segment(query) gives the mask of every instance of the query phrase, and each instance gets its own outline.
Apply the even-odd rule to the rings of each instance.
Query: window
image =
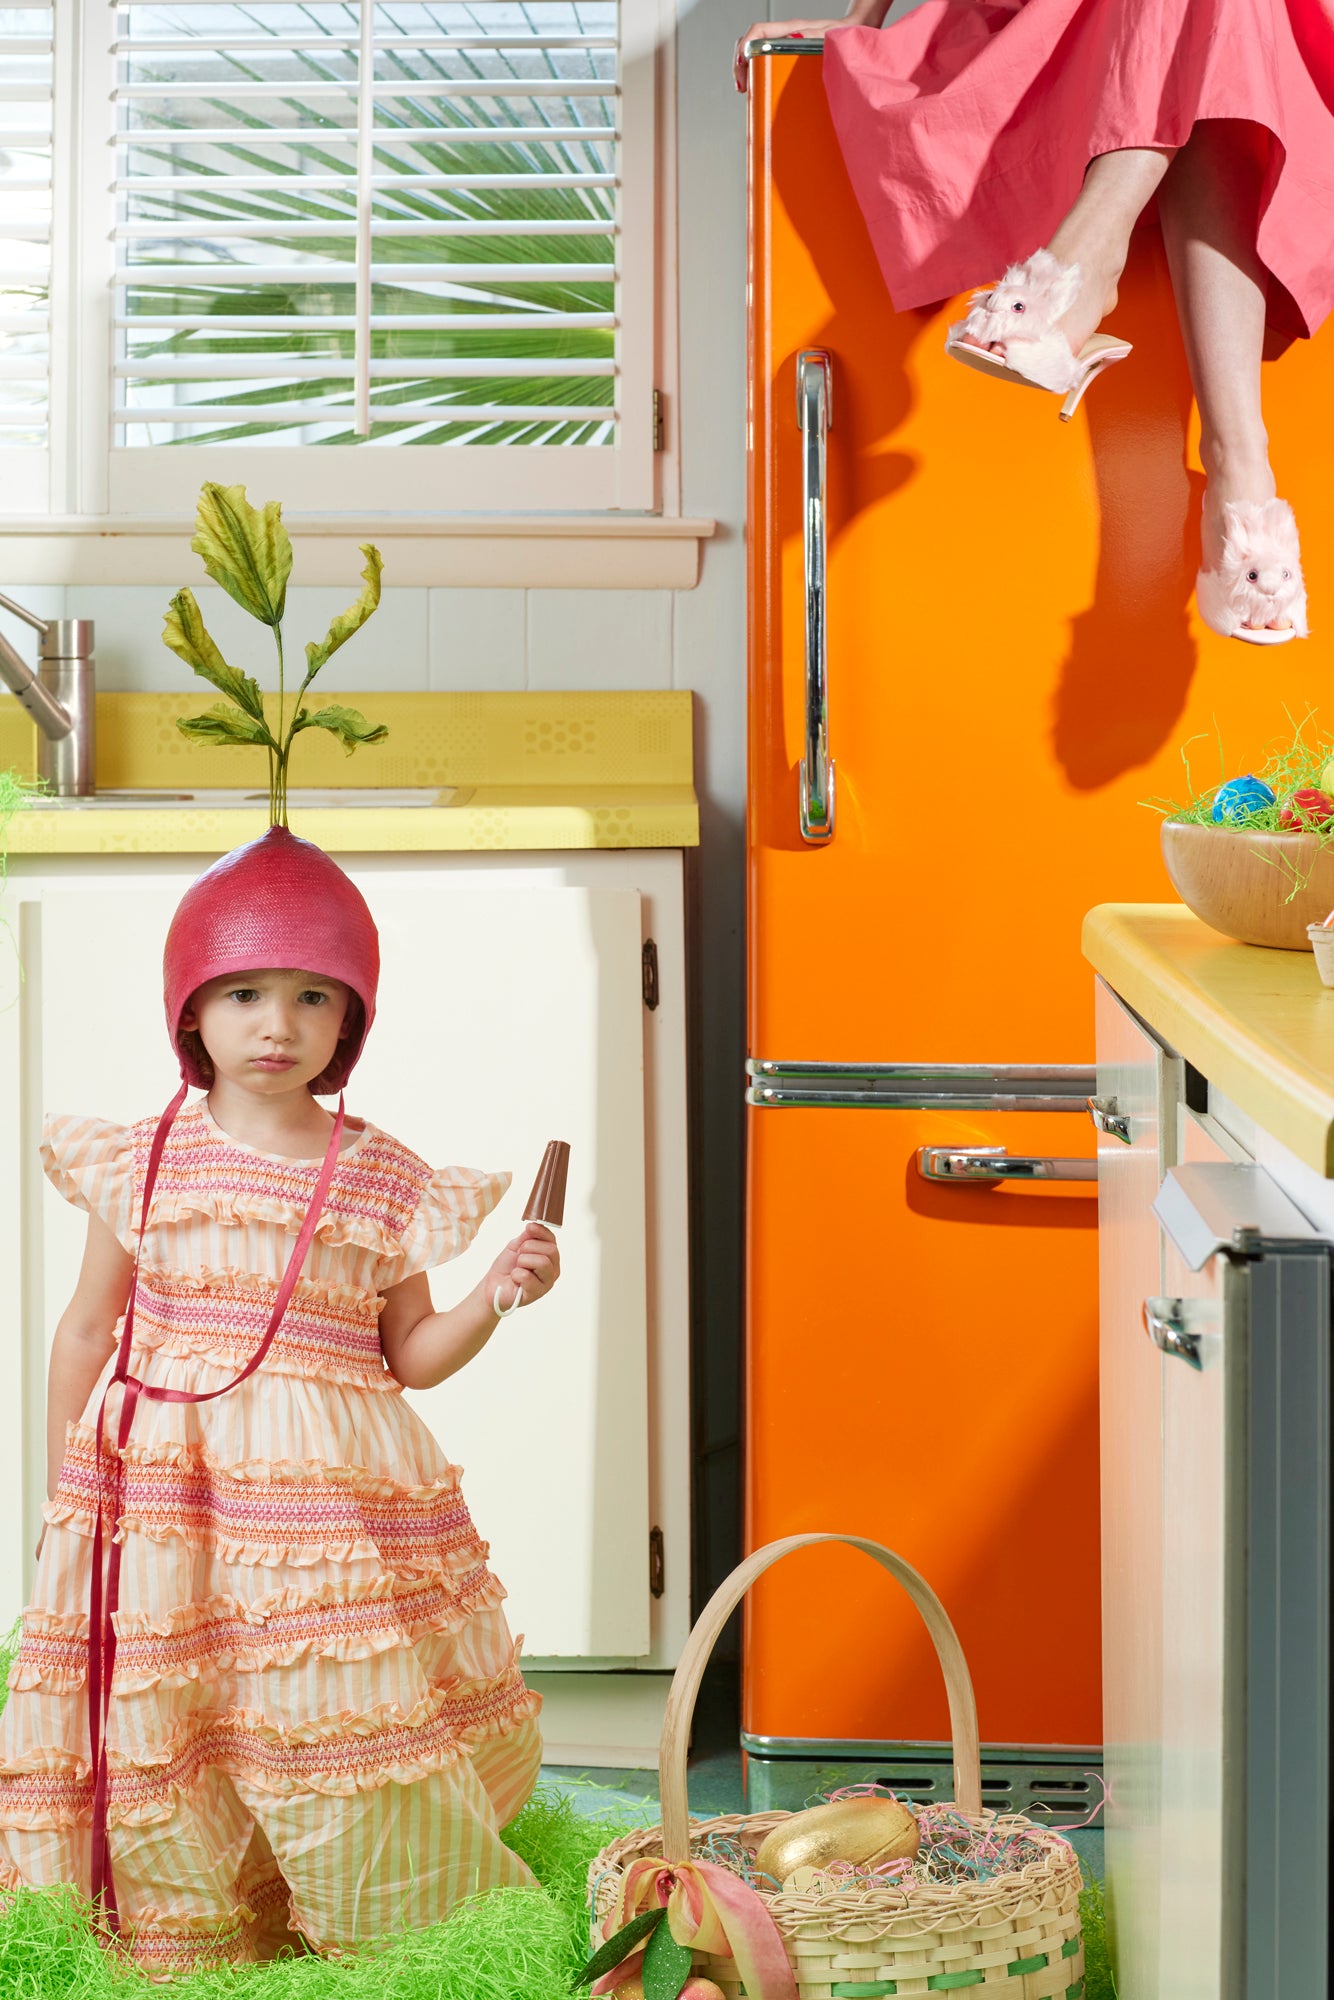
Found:
[[[52,5],[0,6],[0,508],[9,511],[45,506],[48,442],[49,297],[51,254],[52,128]]]
[[[652,60],[621,63],[620,35],[658,0],[165,0],[157,5],[61,0],[60,6],[0,8],[0,483],[0,509],[128,516],[188,514],[202,479],[244,480],[301,508],[373,511],[647,508],[654,506],[654,85]],[[49,435],[46,324],[53,150],[55,202]]]

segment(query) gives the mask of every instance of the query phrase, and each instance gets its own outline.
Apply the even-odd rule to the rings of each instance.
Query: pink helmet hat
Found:
[[[379,968],[378,932],[367,903],[349,877],[318,847],[275,825],[263,836],[225,855],[189,887],[172,920],[164,949],[164,1000],[169,1034],[187,1084],[206,1089],[213,1079],[202,1071],[181,1019],[193,994],[211,980],[246,971],[293,968],[339,980],[350,988],[360,1002],[361,1020],[341,1042],[330,1064],[309,1089],[321,1094],[341,1091],[357,1061],[374,1018]]]

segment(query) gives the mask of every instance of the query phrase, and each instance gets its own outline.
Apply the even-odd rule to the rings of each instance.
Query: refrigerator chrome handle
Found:
[[[1104,1098],[1090,1095],[1086,1100],[1089,1113],[1099,1131],[1128,1145],[1133,1144],[1129,1117],[1119,1112],[1116,1096]]]
[[[993,1184],[1006,1180],[1086,1182],[1097,1180],[1097,1160],[1078,1158],[1011,1156],[1005,1147],[956,1147],[939,1145],[919,1147],[917,1154],[918,1172],[928,1181],[960,1185]]]
[[[926,1110],[1080,1112],[1096,1079],[1091,1065],[863,1063],[750,1058],[746,1062],[746,1103],[758,1107],[922,1109]]]
[[[832,360],[823,350],[807,350],[797,356],[797,418],[802,435],[803,532],[805,592],[804,753],[799,776],[800,793],[799,818],[801,838],[809,844],[825,844],[833,838],[835,770],[829,747],[826,609],[827,567],[826,518],[827,475],[827,434],[832,421]]]
[[[1219,1303],[1210,1299],[1183,1299],[1179,1297],[1151,1297],[1144,1301],[1142,1311],[1143,1322],[1149,1339],[1165,1355],[1180,1359],[1196,1371],[1202,1371],[1201,1334],[1220,1330]]]
[[[783,54],[795,55],[822,54],[824,45],[824,36],[777,36],[767,35],[752,38],[745,43],[743,53],[745,59],[750,60],[762,55]]]

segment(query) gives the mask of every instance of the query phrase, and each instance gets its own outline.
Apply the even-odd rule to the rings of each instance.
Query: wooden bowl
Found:
[[[1162,848],[1167,872],[1182,901],[1208,925],[1240,942],[1296,950],[1310,950],[1306,925],[1322,922],[1334,907],[1334,848],[1311,834],[1238,829],[1165,819],[1162,828]],[[1287,901],[1296,870],[1304,885]]]

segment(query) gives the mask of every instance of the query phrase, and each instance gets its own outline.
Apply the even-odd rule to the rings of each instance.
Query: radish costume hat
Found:
[[[347,875],[320,848],[275,825],[263,836],[222,857],[190,887],[177,909],[168,932],[164,955],[164,998],[169,1033],[187,1083],[205,1089],[213,1079],[203,1071],[179,1023],[192,995],[209,981],[247,971],[292,968],[338,980],[349,986],[361,1003],[362,1022],[340,1044],[326,1071],[309,1086],[318,1094],[341,1091],[358,1059],[374,1017],[379,968],[378,932],[366,901]]]
[[[187,890],[169,928],[164,955],[164,995],[169,1033],[181,1066],[181,1086],[159,1121],[146,1162],[139,1223],[139,1248],[113,1371],[96,1418],[98,1493],[94,1523],[89,1602],[87,1704],[94,1785],[91,1840],[92,1895],[114,1932],[119,1922],[107,1834],[109,1767],[107,1736],[122,1544],[113,1534],[104,1552],[104,1523],[120,1520],[124,1454],[139,1399],[196,1404],[227,1393],[258,1370],[270,1349],[298,1278],[338,1163],[345,1118],[342,1090],[373,1022],[379,969],[378,933],[369,908],[354,884],[322,850],[275,824],[266,834],[220,859]],[[171,1126],[191,1087],[210,1083],[182,1032],[181,1018],[193,993],[212,979],[242,972],[290,968],[337,979],[348,985],[361,1004],[361,1014],[311,1091],[341,1092],[325,1156],[265,1330],[248,1362],[222,1387],[196,1393],[142,1382],[130,1371],[140,1258],[160,1161]],[[113,1466],[104,1473],[104,1440],[111,1389],[120,1394]]]

